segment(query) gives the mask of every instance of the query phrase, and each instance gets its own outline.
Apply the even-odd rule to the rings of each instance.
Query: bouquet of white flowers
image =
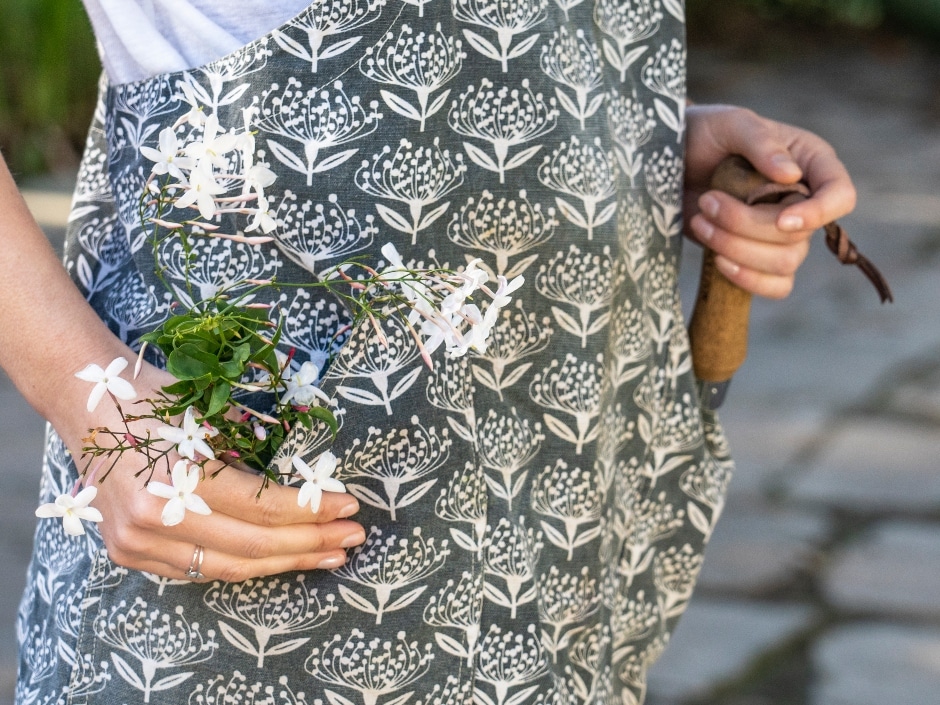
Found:
[[[325,450],[312,465],[295,455],[288,478],[269,464],[295,425],[326,424],[335,436],[338,428],[335,405],[318,387],[323,371],[310,360],[299,365],[278,348],[281,330],[270,304],[256,303],[258,293],[267,288],[324,287],[347,304],[354,322],[372,325],[381,340],[380,318],[398,316],[413,336],[427,365],[432,365],[431,353],[442,344],[452,357],[483,350],[499,312],[524,280],[499,277],[496,288],[489,288],[490,276],[473,260],[462,271],[408,267],[390,242],[381,249],[384,260],[374,266],[355,258],[324,271],[317,280],[301,283],[260,280],[235,280],[209,297],[199,298],[190,286],[191,305],[176,304],[173,315],[142,338],[140,353],[129,379],[122,376],[130,363],[121,357],[103,367],[93,362],[75,374],[93,385],[86,408],[91,412],[106,395],[116,406],[123,421],[119,428],[91,428],[82,450],[82,485],[37,509],[37,517],[61,517],[67,534],[80,535],[85,531],[82,521],[102,521],[102,515],[90,505],[97,491],[93,483],[103,481],[124,453],[136,453],[142,461],[139,473],[151,494],[168,499],[161,518],[166,526],[181,523],[187,510],[208,515],[211,510],[196,493],[209,459],[242,464],[260,471],[262,492],[268,482],[304,481],[297,501],[317,512],[323,491],[345,491],[341,482],[332,477],[337,459]],[[182,253],[184,270],[194,264],[194,238],[226,238],[254,246],[270,243],[279,224],[264,194],[277,177],[265,164],[256,162],[251,110],[245,111],[242,130],[223,130],[216,117],[195,109],[159,134],[159,148],[141,147],[141,154],[154,163],[141,200],[141,217],[150,237],[157,275],[164,284],[162,259],[169,252]],[[138,399],[133,384],[149,346],[158,349],[176,382],[163,387],[154,398]],[[232,213],[249,218],[244,232],[222,233],[218,216]],[[245,394],[267,393],[273,408],[258,410],[246,405]]]

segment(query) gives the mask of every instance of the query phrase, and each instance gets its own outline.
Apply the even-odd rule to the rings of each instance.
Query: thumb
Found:
[[[786,148],[778,144],[769,144],[763,145],[753,143],[743,150],[743,155],[758,171],[771,180],[783,184],[790,184],[795,183],[803,177],[803,171]]]

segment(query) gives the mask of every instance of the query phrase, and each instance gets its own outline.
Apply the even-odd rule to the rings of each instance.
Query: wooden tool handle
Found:
[[[699,290],[689,329],[694,370],[699,380],[719,385],[728,382],[746,358],[751,295],[725,278],[714,265],[714,252],[705,249]],[[811,194],[806,183],[781,184],[770,181],[754,169],[748,161],[739,156],[730,156],[721,162],[713,175],[711,188],[725,192],[750,205],[761,203],[778,203],[787,198],[805,198]],[[870,260],[861,255],[838,223],[833,222],[825,225],[826,243],[842,264],[858,266],[875,287],[883,303],[893,301],[891,290],[881,273]]]
[[[751,294],[731,282],[719,272],[714,262],[715,256],[711,250],[704,251],[698,294],[689,329],[694,371],[698,379],[709,382],[727,382],[743,363],[747,354]]]
[[[728,382],[747,357],[747,349],[751,294],[732,283],[719,272],[714,262],[714,252],[705,249],[698,294],[689,329],[694,371],[699,380],[714,383]],[[721,162],[714,172],[711,184],[712,188],[723,191],[749,204],[777,202],[794,194],[805,197],[810,193],[803,183],[784,185],[771,182],[754,169],[742,156],[730,156]]]

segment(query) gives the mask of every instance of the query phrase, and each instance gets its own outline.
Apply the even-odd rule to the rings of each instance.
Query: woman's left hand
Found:
[[[716,253],[716,266],[732,282],[753,293],[770,298],[784,298],[791,292],[796,271],[808,255],[811,235],[826,224],[850,212],[855,206],[856,192],[848,173],[831,146],[824,140],[811,132],[761,117],[747,109],[721,105],[701,105],[687,108],[688,138],[685,191],[685,231]],[[794,183],[802,179],[809,185],[810,198],[788,205],[746,205],[728,194],[708,189],[714,168],[726,157],[733,154],[742,155],[767,178],[783,183]]]

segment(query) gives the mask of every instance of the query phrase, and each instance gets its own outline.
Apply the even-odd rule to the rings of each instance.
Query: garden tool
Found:
[[[694,371],[701,384],[702,402],[708,408],[717,409],[724,400],[732,377],[746,358],[751,294],[731,282],[721,274],[715,265],[715,253],[707,248],[704,253],[698,293],[689,328]],[[770,181],[741,156],[730,156],[720,163],[713,175],[711,188],[725,192],[750,205],[765,203],[779,203],[788,198],[809,197],[810,191],[806,183],[781,184]],[[877,268],[861,254],[838,223],[833,222],[824,226],[826,244],[843,264],[857,266],[874,285],[883,303],[894,301],[889,286]]]

